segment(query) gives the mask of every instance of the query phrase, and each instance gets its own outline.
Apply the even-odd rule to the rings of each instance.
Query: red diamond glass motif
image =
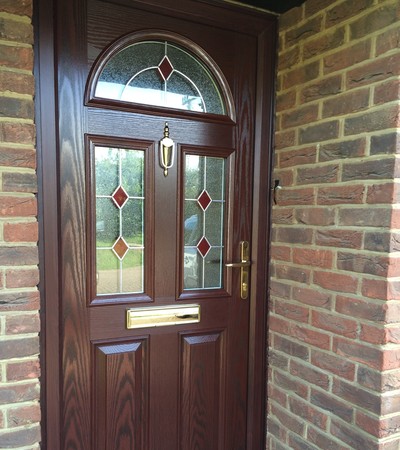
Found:
[[[197,249],[202,256],[204,258],[208,253],[211,247],[211,246],[206,237],[203,237],[199,242],[197,245]]]
[[[118,207],[121,208],[123,207],[126,202],[128,198],[128,195],[121,185],[119,186],[113,194],[112,196],[113,200]]]
[[[208,207],[212,201],[211,197],[209,195],[205,189],[200,195],[197,200],[202,209],[205,211]]]
[[[119,258],[121,260],[123,259],[125,255],[129,248],[125,241],[121,236],[115,243],[113,247],[112,248],[115,253]]]
[[[168,80],[171,74],[174,69],[172,65],[167,56],[165,56],[161,62],[158,67],[159,72],[164,80]]]

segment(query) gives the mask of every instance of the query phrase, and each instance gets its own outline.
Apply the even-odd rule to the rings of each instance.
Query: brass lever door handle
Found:
[[[249,254],[249,241],[241,241],[240,244],[241,262],[226,263],[225,266],[231,268],[241,268],[240,281],[240,294],[242,299],[248,299],[249,283],[249,269],[251,265]]]

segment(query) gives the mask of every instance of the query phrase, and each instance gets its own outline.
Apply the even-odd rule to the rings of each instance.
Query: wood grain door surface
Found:
[[[251,294],[246,301],[240,298],[240,269],[223,268],[222,287],[211,289],[184,289],[184,209],[185,157],[192,154],[225,160],[224,263],[240,260],[239,242],[246,241],[255,249],[253,214],[257,204],[253,204],[257,110],[257,77],[260,40],[251,30],[251,21],[255,16],[238,21],[240,15],[210,2],[169,2],[122,0],[72,0],[57,3],[57,85],[61,276],[60,281],[61,423],[60,432],[61,448],[67,450],[235,450],[246,449],[251,431],[249,404],[250,339],[255,339],[251,324]],[[232,93],[235,118],[137,105],[123,107],[110,101],[92,102],[87,97],[88,81],[95,63],[114,41],[138,32],[174,34],[190,46],[192,42],[210,56],[223,74]],[[95,146],[142,150],[145,155],[144,181],[146,194],[144,239],[145,243],[144,288],[140,294],[96,296],[96,253],[94,249],[97,223],[93,182]],[[126,325],[126,310],[144,307],[166,307],[199,304],[201,316],[199,323],[129,329]],[[169,125],[170,135],[176,144],[175,164],[165,177],[159,163],[158,147],[166,121]],[[211,9],[216,15],[205,20],[202,8]],[[229,25],[224,26],[224,13]]]

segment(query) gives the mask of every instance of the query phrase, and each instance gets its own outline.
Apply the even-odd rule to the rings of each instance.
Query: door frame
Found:
[[[186,0],[185,9],[191,6],[192,18],[197,21],[227,28],[231,19],[246,16],[247,20],[231,28],[255,37],[258,43],[256,119],[254,142],[254,178],[252,216],[252,257],[250,311],[247,431],[247,450],[258,450],[265,447],[265,437],[267,361],[267,316],[268,304],[270,237],[271,228],[270,213],[272,209],[271,180],[273,153],[275,70],[277,39],[277,17],[266,12],[217,0]],[[42,449],[61,450],[60,428],[61,418],[60,376],[61,322],[59,302],[60,296],[60,284],[59,279],[62,256],[60,252],[59,172],[58,156],[54,150],[57,143],[57,76],[55,64],[57,60],[57,33],[55,20],[57,5],[67,0],[35,0],[34,6],[35,52],[35,74],[36,86],[35,113],[37,130],[38,174],[39,182],[40,265],[41,319],[41,365]],[[184,17],[189,17],[174,0],[139,0],[135,2],[145,9],[156,11],[160,9],[176,11]],[[77,0],[68,0],[71,5]]]

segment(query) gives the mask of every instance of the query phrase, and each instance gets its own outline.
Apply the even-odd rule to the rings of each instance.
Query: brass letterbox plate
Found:
[[[155,327],[186,324],[200,322],[200,305],[182,305],[180,306],[152,307],[136,308],[128,309],[126,312],[126,325],[127,329],[143,328],[148,327]]]

